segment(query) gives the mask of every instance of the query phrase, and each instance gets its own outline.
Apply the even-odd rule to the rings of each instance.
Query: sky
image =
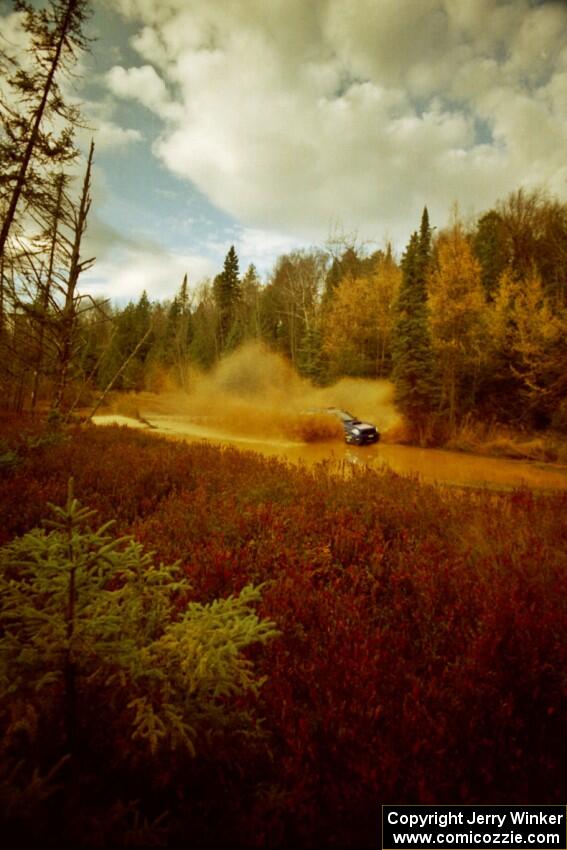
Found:
[[[400,255],[427,204],[433,226],[444,227],[455,204],[468,221],[519,187],[542,187],[567,202],[567,2],[556,0],[164,0],[93,0],[94,14],[88,29],[96,37],[90,54],[82,57],[78,91],[95,138],[96,156],[88,250],[98,258],[82,287],[118,302],[138,298],[143,288],[155,300],[173,297],[187,271],[191,285],[220,271],[229,245],[234,244],[243,270],[252,261],[266,277],[278,255],[298,248],[323,247],[329,239],[355,240],[373,251],[390,241]]]

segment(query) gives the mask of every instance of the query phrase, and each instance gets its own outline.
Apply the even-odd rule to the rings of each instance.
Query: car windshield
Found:
[[[330,408],[329,412],[335,415],[343,421],[346,422],[354,422],[358,421],[357,418],[348,412],[340,409]]]

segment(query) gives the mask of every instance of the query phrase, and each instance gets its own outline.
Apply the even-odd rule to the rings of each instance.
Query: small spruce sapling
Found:
[[[4,729],[4,751],[20,762],[28,760],[27,782],[38,768],[45,774],[61,758],[76,756],[85,740],[97,738],[97,730],[89,724],[105,725],[105,736],[128,750],[141,749],[151,756],[162,749],[183,749],[192,756],[221,728],[235,728],[244,716],[231,709],[230,698],[246,691],[257,692],[263,683],[242,651],[253,644],[262,644],[278,634],[273,622],[259,619],[252,606],[261,598],[261,587],[246,586],[238,595],[205,604],[187,601],[191,586],[179,563],[158,565],[132,537],[112,538],[110,521],[94,530],[90,524],[95,514],[74,498],[71,479],[65,507],[50,506],[54,518],[0,549],[0,721]],[[33,722],[21,724],[21,717],[31,717]]]

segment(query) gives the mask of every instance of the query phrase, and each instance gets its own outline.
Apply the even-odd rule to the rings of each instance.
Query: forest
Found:
[[[261,341],[288,359],[300,375],[321,386],[345,376],[389,379],[395,383],[397,405],[406,418],[410,439],[425,444],[443,443],[463,421],[498,422],[529,431],[550,429],[563,434],[567,427],[567,299],[565,277],[567,242],[567,206],[541,192],[519,190],[484,214],[468,229],[457,217],[434,237],[425,207],[421,223],[398,262],[389,247],[369,253],[354,245],[338,245],[332,250],[303,250],[279,257],[272,272],[263,282],[252,264],[241,274],[236,249],[231,245],[218,276],[191,286],[186,275],[172,300],[151,302],[145,292],[124,308],[81,295],[78,275],[63,264],[72,240],[63,220],[51,223],[51,238],[36,235],[27,249],[4,263],[2,297],[3,405],[12,410],[35,410],[38,404],[66,414],[88,404],[107,388],[124,391],[190,389],[192,372],[209,370],[223,357],[250,340]],[[88,166],[77,216],[88,192]]]
[[[231,245],[222,272],[190,294],[186,278],[171,303],[151,303],[143,292],[138,301],[114,312],[106,328],[97,332],[85,322],[83,329],[83,371],[90,373],[97,386],[103,388],[138,345],[143,342],[114,385],[121,390],[162,389],[166,378],[187,389],[191,366],[206,370],[245,341],[260,340],[287,358],[300,374],[316,384],[331,383],[344,376],[391,379],[395,384],[397,405],[406,417],[412,438],[421,442],[441,442],[467,417],[512,424],[518,428],[565,431],[567,339],[567,308],[565,278],[567,242],[567,207],[539,192],[517,191],[484,215],[469,230],[457,218],[434,238],[426,209],[398,264],[389,247],[369,254],[353,245],[341,246],[332,253],[323,250],[301,251],[280,257],[265,283],[252,265],[240,276],[237,253]]]
[[[527,434],[567,435],[567,205],[542,189],[520,187],[471,220],[430,221],[427,203],[399,258],[388,243],[377,251],[353,238],[281,255],[263,280],[253,265],[241,270],[237,245],[228,245],[224,265],[211,280],[172,280],[172,298],[152,302],[144,291],[126,306],[92,297],[82,285],[95,260],[87,250],[97,140],[84,146],[85,121],[68,85],[88,48],[88,0],[50,0],[44,6],[13,0],[29,42],[25,54],[0,41],[0,819],[4,840],[13,847],[377,847],[380,803],[559,804],[565,802],[567,617],[567,492],[438,487],[383,469],[327,461],[310,467],[206,442],[187,443],[124,428],[95,426],[89,417],[113,392],[191,392],[192,382],[252,340],[266,346],[315,387],[346,377],[388,380],[405,423],[404,440],[424,446],[445,445],[460,428],[496,423]]]

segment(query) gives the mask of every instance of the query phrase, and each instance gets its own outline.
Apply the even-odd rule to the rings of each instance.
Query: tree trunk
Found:
[[[74,566],[70,569],[69,580],[67,623],[67,646],[64,669],[65,697],[65,728],[68,751],[73,758],[76,748],[77,709],[76,706],[76,672],[71,643],[73,637],[76,594],[75,577],[76,567]]]
[[[34,369],[33,382],[30,407],[32,415],[35,411],[37,400],[43,355],[43,351],[45,334],[45,323],[48,310],[55,257],[59,220],[61,209],[64,178],[61,173],[58,183],[56,205],[54,215],[49,260],[46,280],[43,291],[42,306],[42,313],[39,331],[38,342],[38,349]]]
[[[65,296],[65,302],[60,320],[59,361],[59,370],[57,390],[52,406],[53,410],[60,411],[63,402],[63,398],[73,353],[73,346],[76,322],[76,302],[75,293],[77,284],[83,265],[80,260],[81,241],[86,229],[86,223],[91,201],[90,196],[90,182],[95,142],[91,142],[88,161],[81,196],[80,206],[76,218],[74,227],[75,231]]]
[[[60,35],[45,84],[42,97],[35,114],[32,127],[5,218],[0,233],[0,258],[4,255],[5,246],[15,215],[16,210],[25,182],[28,167],[39,135],[39,131],[53,82],[55,74],[59,66],[62,51],[69,28],[73,12],[77,4],[77,0],[68,0],[68,4],[61,27]]]

